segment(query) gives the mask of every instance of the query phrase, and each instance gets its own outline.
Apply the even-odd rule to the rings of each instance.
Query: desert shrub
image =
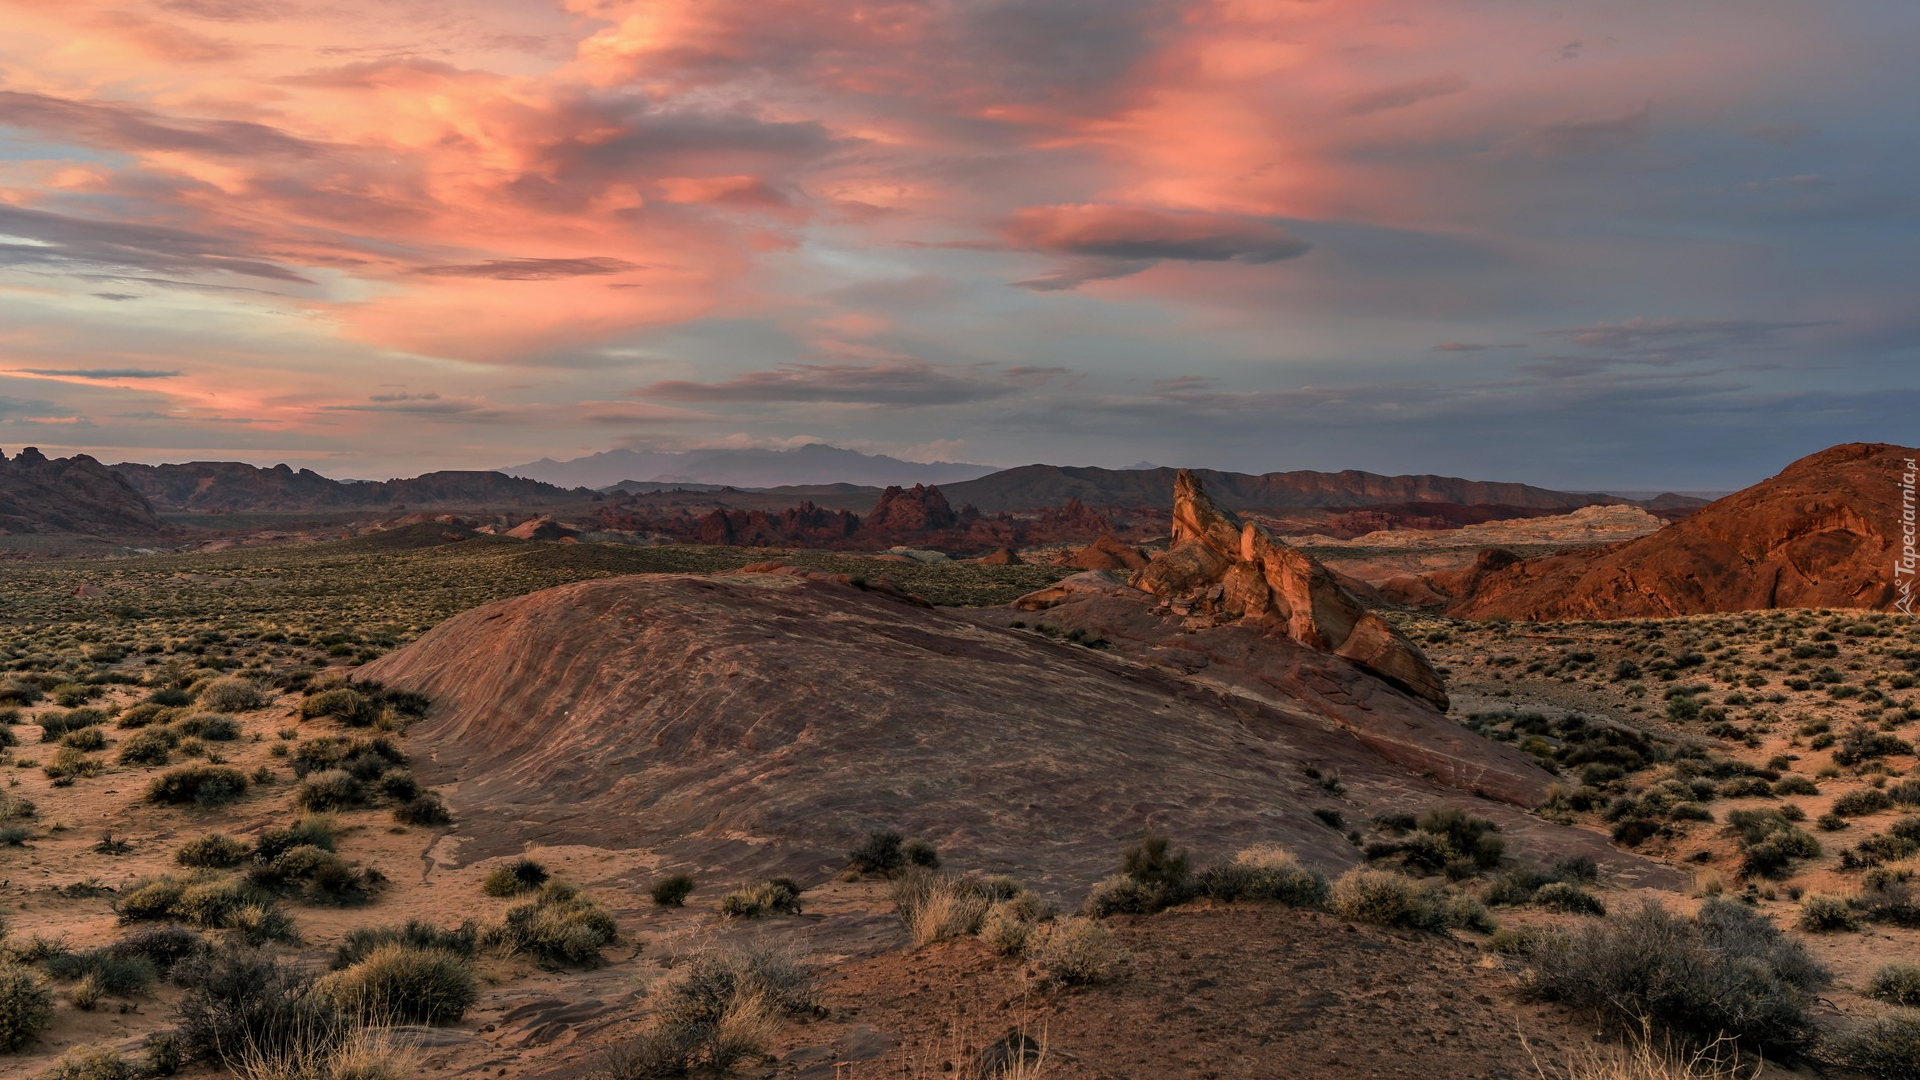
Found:
[[[1781,810],[1736,810],[1727,815],[1728,829],[1738,836],[1743,856],[1742,873],[1751,876],[1774,877],[1786,872],[1795,858],[1816,858],[1821,852],[1820,844],[1813,836],[1795,826]]]
[[[539,889],[549,880],[550,874],[543,865],[523,855],[511,863],[500,866],[489,872],[482,883],[482,892],[489,896],[508,897]]]
[[[688,874],[681,873],[669,875],[656,881],[650,889],[650,896],[656,906],[667,907],[681,907],[695,887],[695,880]]]
[[[1331,888],[1329,906],[1333,913],[1354,921],[1442,932],[1449,923],[1443,892],[1392,872],[1355,867],[1336,879]]]
[[[184,878],[162,875],[136,882],[116,898],[114,906],[122,921],[179,920],[202,928],[235,930],[250,941],[298,940],[292,922],[274,905],[272,896],[251,881],[200,870]]]
[[[1556,934],[1531,951],[1524,985],[1530,996],[1611,1013],[1630,1023],[1650,1022],[1692,1034],[1728,1036],[1769,1052],[1799,1053],[1811,1046],[1818,1034],[1809,1012],[1812,992],[1827,984],[1829,977],[1801,945],[1787,938],[1763,916],[1740,904],[1708,898],[1691,920],[1671,913],[1656,902],[1577,925],[1568,933]]]
[[[263,830],[255,840],[254,857],[259,862],[271,862],[293,848],[305,846],[318,848],[330,851],[334,849],[336,821],[331,814],[307,815],[288,826]]]
[[[1128,877],[1144,885],[1163,886],[1168,893],[1180,893],[1186,888],[1191,872],[1190,858],[1186,850],[1174,851],[1165,837],[1149,834],[1138,844],[1131,846],[1124,852],[1121,871]]]
[[[1229,902],[1242,900],[1275,902],[1296,907],[1320,907],[1326,903],[1331,888],[1323,874],[1302,868],[1290,853],[1279,847],[1269,845],[1249,848],[1240,852],[1233,863],[1211,866],[1201,872],[1197,881],[1198,892],[1213,899]]]
[[[391,738],[382,735],[369,738],[350,738],[331,736],[304,741],[298,744],[289,761],[296,777],[304,777],[313,772],[338,769],[346,771],[362,782],[374,781],[393,768],[407,766],[408,759]]]
[[[311,845],[299,845],[287,849],[269,861],[257,859],[247,872],[247,880],[256,887],[274,890],[295,890],[302,899],[313,903],[339,905],[357,904],[369,899],[385,885],[387,879],[376,870],[349,863],[330,850]]]
[[[1775,796],[1813,796],[1819,794],[1819,787],[1813,779],[1802,775],[1794,774],[1785,776],[1773,784],[1772,791]]]
[[[1852,766],[1868,760],[1893,755],[1912,753],[1913,747],[1896,736],[1873,729],[1864,724],[1856,723],[1843,734],[1833,752],[1833,761],[1844,766]]]
[[[169,727],[157,726],[142,729],[122,742],[118,754],[118,760],[122,765],[143,766],[162,766],[167,764],[172,750],[179,742],[179,735]]]
[[[129,997],[147,990],[159,977],[159,969],[153,961],[141,955],[125,955],[109,947],[49,957],[44,966],[49,974],[61,979],[90,980],[98,993],[122,997]]]
[[[147,701],[130,706],[121,712],[116,720],[116,726],[125,729],[139,729],[158,723],[166,723],[176,715],[176,710],[151,701]]]
[[[51,712],[43,713],[34,721],[42,728],[41,743],[55,743],[68,733],[104,723],[107,718],[103,710],[87,707],[57,713]]]
[[[341,1041],[349,1025],[326,998],[314,992],[312,975],[260,948],[227,945],[182,964],[174,977],[188,989],[177,1007],[178,1033],[187,1053],[197,1060],[237,1067],[256,1061],[298,1060],[318,1055]]]
[[[416,796],[393,807],[393,818],[401,824],[427,827],[451,824],[452,819],[450,812],[438,794],[431,791],[423,791]]]
[[[1908,779],[1889,785],[1885,790],[1889,797],[1897,803],[1908,806],[1920,806],[1920,779]]]
[[[69,1050],[46,1072],[42,1074],[41,1080],[137,1080],[143,1073],[117,1051],[110,1048],[93,1046],[81,1046]]]
[[[294,792],[294,803],[305,811],[316,812],[347,808],[359,805],[366,801],[367,792],[361,781],[345,770],[331,769],[310,773],[298,782]]]
[[[924,867],[895,877],[891,890],[896,913],[917,946],[977,933],[995,897],[980,881],[935,872]]]
[[[0,790],[0,822],[16,821],[30,819],[36,815],[37,811],[35,804],[30,799]]]
[[[1039,926],[1027,940],[1025,952],[1028,962],[1039,975],[1050,981],[1068,985],[1100,983],[1113,979],[1130,957],[1111,930],[1097,920],[1083,917],[1069,917]]]
[[[1023,952],[1040,922],[1048,913],[1044,905],[1030,893],[1021,898],[996,901],[989,908],[981,923],[978,934],[982,941],[997,952],[1006,955],[1015,955]]]
[[[1605,906],[1592,893],[1575,884],[1559,881],[1543,884],[1534,894],[1531,901],[1535,906],[1570,913],[1600,916],[1605,914]]]
[[[42,772],[57,784],[62,781],[69,782],[76,778],[89,778],[98,775],[104,768],[104,764],[99,760],[72,746],[61,746],[50,764],[42,767]]]
[[[1845,899],[1812,893],[1803,899],[1797,923],[1801,929],[1810,933],[1824,933],[1859,929],[1859,920]]]
[[[98,726],[88,726],[67,733],[60,738],[59,745],[83,751],[96,751],[104,749],[106,745],[105,735]]]
[[[609,1051],[605,1071],[611,1080],[658,1080],[694,1072],[721,1074],[743,1059],[764,1054],[779,1022],[785,1018],[818,1012],[809,973],[784,956],[762,947],[740,951],[700,953],[661,991],[655,1024],[639,1037]]]
[[[1724,781],[1718,786],[1717,795],[1721,798],[1731,799],[1740,798],[1770,798],[1775,796],[1775,788],[1762,778],[1755,776],[1741,776]]]
[[[124,958],[143,958],[152,964],[163,975],[170,975],[177,965],[204,952],[208,947],[204,939],[195,931],[176,924],[137,927],[106,948],[114,956]]]
[[[1840,1062],[1878,1080],[1913,1080],[1920,1077],[1920,1010],[1897,1009],[1867,1021],[1853,1025],[1833,1041],[1833,1056]]]
[[[470,920],[449,931],[420,920],[411,920],[402,926],[381,926],[359,927],[351,930],[335,950],[332,967],[337,970],[359,963],[377,949],[390,945],[445,951],[463,957],[471,957],[478,942],[478,929]]]
[[[299,711],[303,719],[331,717],[351,726],[362,727],[374,724],[380,717],[380,707],[358,690],[350,687],[336,687],[313,695],[302,702]]]
[[[478,997],[478,985],[468,960],[456,952],[391,943],[377,946],[361,960],[320,980],[315,988],[341,1012],[384,1024],[404,1023],[451,1024],[459,1022]]]
[[[1885,791],[1873,788],[1862,788],[1844,794],[1836,799],[1831,808],[1831,812],[1844,817],[1862,816],[1890,809],[1894,807],[1894,801]]]
[[[249,781],[240,770],[227,766],[195,765],[174,769],[160,775],[151,782],[145,794],[146,800],[153,803],[176,804],[194,803],[203,806],[217,806],[236,799],[246,791]]]
[[[212,713],[204,713],[187,717],[171,725],[183,736],[214,742],[234,741],[242,735],[242,728],[234,717]]]
[[[898,831],[886,830],[871,832],[862,843],[847,853],[848,867],[859,874],[890,874],[907,864],[903,846],[905,838]]]
[[[1920,892],[1906,876],[1873,871],[1868,874],[1866,886],[1854,900],[1854,906],[1872,920],[1906,926],[1920,926]]]
[[[236,865],[248,856],[249,848],[237,840],[222,834],[208,834],[189,841],[177,850],[174,861],[180,866],[200,868],[228,868]]]
[[[42,689],[33,683],[17,678],[11,678],[0,682],[0,704],[9,704],[19,706],[28,706],[38,703],[44,696]]]
[[[527,951],[551,961],[590,965],[600,963],[600,948],[618,939],[617,924],[605,910],[574,888],[559,882],[549,882],[542,890],[538,900],[512,908],[506,913],[503,923],[487,932],[486,940],[508,952]]]
[[[0,959],[0,1052],[14,1052],[46,1026],[53,1012],[53,994],[43,978],[36,971],[14,962]]]
[[[419,797],[423,790],[421,786],[408,770],[402,768],[388,769],[381,774],[374,785],[381,795],[398,803],[404,803]]]
[[[902,847],[901,851],[907,865],[932,869],[939,869],[940,863],[937,848],[931,842],[917,838],[908,840]]]
[[[737,888],[722,896],[719,909],[723,916],[738,918],[755,918],[770,914],[797,916],[803,911],[799,900],[801,889],[789,879],[776,878]]]
[[[251,711],[263,708],[270,703],[271,697],[259,684],[249,679],[238,677],[227,677],[212,681],[201,689],[198,696],[198,703],[204,708],[222,713]]]
[[[1920,965],[1895,963],[1885,965],[1878,969],[1869,980],[1867,995],[1890,1004],[1905,1007],[1920,1007]]]

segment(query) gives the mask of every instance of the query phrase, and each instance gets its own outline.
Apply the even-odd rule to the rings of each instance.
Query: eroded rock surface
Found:
[[[1243,521],[1211,500],[1195,474],[1183,469],[1176,478],[1171,546],[1134,578],[1136,586],[1162,599],[1175,614],[1221,623],[1237,622],[1349,660],[1444,710],[1447,704],[1444,686],[1423,654],[1386,621],[1370,611],[1315,559],[1277,540],[1260,524]]]

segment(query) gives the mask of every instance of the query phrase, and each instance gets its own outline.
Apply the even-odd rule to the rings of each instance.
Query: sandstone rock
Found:
[[[1110,534],[1101,536],[1092,543],[1067,555],[1058,565],[1062,565],[1087,570],[1122,570],[1133,571],[1144,570],[1150,561],[1136,548],[1122,542]]]
[[[1011,548],[1003,547],[976,560],[981,565],[999,566],[1024,565],[1024,561],[1020,557],[1018,553]]]
[[[525,540],[558,541],[577,538],[578,533],[557,522],[549,516],[540,516],[528,520],[508,530],[504,535],[517,539]]]
[[[429,695],[434,708],[408,735],[421,781],[439,787],[455,811],[461,860],[518,852],[526,841],[645,849],[715,881],[774,871],[814,883],[838,870],[845,850],[874,829],[893,828],[932,840],[955,865],[1009,873],[1055,894],[1077,892],[1109,869],[1120,845],[1149,828],[1176,837],[1202,860],[1224,858],[1253,842],[1283,843],[1311,865],[1335,872],[1358,861],[1359,852],[1309,813],[1328,797],[1304,766],[1340,774],[1350,814],[1372,814],[1467,801],[1472,791],[1536,803],[1550,778],[1515,749],[1481,739],[1349,663],[1236,625],[1190,636],[1205,650],[1179,653],[1206,668],[1193,678],[1174,665],[1140,661],[1154,647],[1118,637],[1106,651],[995,624],[1032,613],[923,608],[818,571],[766,564],[733,575],[638,575],[579,582],[469,610],[359,670],[358,676]],[[1498,803],[1475,801],[1476,811],[1498,818],[1514,853],[1545,862],[1571,848],[1618,863],[1603,837],[1550,825]],[[1155,600],[1108,574],[1098,576],[1123,599],[1062,604],[1062,620],[1108,605],[1158,632],[1179,622],[1154,613]],[[1227,683],[1238,649],[1263,667],[1241,687]]]
[[[1386,621],[1366,610],[1360,601],[1311,557],[1276,540],[1260,524],[1244,521],[1213,503],[1193,473],[1182,469],[1176,477],[1172,545],[1136,576],[1136,586],[1163,599],[1177,613],[1210,617],[1220,622],[1244,621],[1308,647],[1344,657],[1443,709],[1448,702],[1443,685],[1423,654]]]
[[[1652,617],[1788,607],[1890,608],[1897,597],[1894,561],[1901,548],[1901,474],[1920,451],[1886,444],[1840,444],[1792,463],[1778,475],[1722,499],[1650,535],[1611,547],[1529,560],[1485,556],[1471,569],[1430,575],[1430,587],[1451,598],[1448,614],[1473,618],[1495,617],[1546,620]]]

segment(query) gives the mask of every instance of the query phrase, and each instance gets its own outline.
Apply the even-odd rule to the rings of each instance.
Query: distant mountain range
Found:
[[[28,447],[11,460],[0,450],[0,533],[44,533],[120,537],[143,536],[156,532],[160,524],[151,505],[135,487],[88,455],[49,460],[36,448]]]
[[[1560,510],[1630,501],[1664,511],[1702,506],[1706,500],[1667,495],[1651,500],[1628,500],[1600,493],[1571,493],[1513,483],[1478,481],[1431,475],[1389,476],[1350,470],[1335,473],[1304,471],[1251,474],[1193,469],[1216,502],[1231,509],[1277,511],[1305,508],[1350,508],[1397,504],[1443,504]],[[941,486],[944,494],[954,506],[972,505],[984,513],[1063,505],[1072,497],[1087,505],[1160,506],[1171,502],[1176,469],[1163,467],[1138,471],[1035,464],[997,472],[979,479]]]
[[[995,472],[991,466],[948,462],[918,463],[881,455],[871,455],[818,443],[787,450],[753,449],[717,449],[674,452],[614,450],[565,461],[545,459],[497,470],[503,473],[569,487],[607,488],[625,481],[763,488],[803,485],[849,484],[875,487],[944,484],[974,479]]]
[[[405,507],[412,508],[537,507],[590,497],[592,492],[571,491],[546,483],[484,471],[439,471],[412,478],[375,482],[333,480],[307,469],[295,470],[284,464],[265,469],[240,462],[192,462],[156,465],[124,463],[111,466],[112,473],[125,480],[159,511],[246,512],[308,512]]]

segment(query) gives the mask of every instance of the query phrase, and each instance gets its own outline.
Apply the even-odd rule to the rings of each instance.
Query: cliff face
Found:
[[[1494,558],[1467,570],[1431,576],[1431,587],[1447,598],[1447,614],[1471,618],[1502,617],[1539,620],[1600,619],[1678,615],[1788,607],[1890,608],[1898,597],[1895,561],[1902,546],[1902,477],[1920,451],[1886,444],[1838,445],[1795,462],[1774,477],[1715,502],[1684,519],[1640,539],[1594,551],[1534,559]]]
[[[132,485],[92,457],[83,455],[49,460],[38,449],[29,447],[10,460],[0,451],[0,531],[20,533],[65,533],[112,537],[146,537],[158,532],[160,524],[149,501]]]

